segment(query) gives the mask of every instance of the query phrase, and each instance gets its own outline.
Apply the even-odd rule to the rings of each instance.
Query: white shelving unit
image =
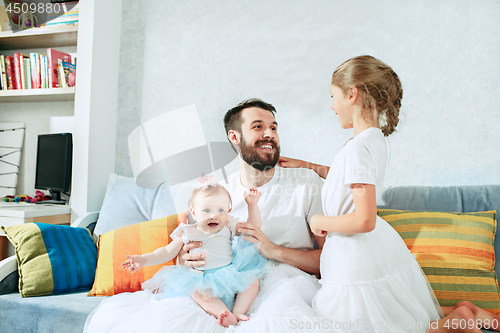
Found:
[[[6,31],[8,32],[0,32],[0,52],[6,50],[31,49],[48,47],[73,46],[77,46],[78,26],[61,26],[59,27],[51,27],[33,28],[18,32]],[[60,101],[74,101],[75,97],[75,87],[69,88],[30,89],[0,90],[0,103],[35,102]]]
[[[0,50],[6,50],[47,47],[72,46],[77,45],[78,26],[72,25],[68,26],[48,27],[34,28],[16,32],[8,31],[0,32]]]

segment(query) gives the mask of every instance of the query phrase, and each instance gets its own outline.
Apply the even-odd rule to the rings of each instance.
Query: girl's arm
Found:
[[[375,186],[370,184],[352,184],[351,186],[355,209],[353,213],[337,216],[326,216],[319,214],[315,215],[311,220],[311,229],[315,235],[326,235],[327,231],[347,234],[366,233],[371,231],[375,228],[377,213]]]
[[[122,263],[122,269],[129,269],[133,273],[139,269],[143,266],[148,266],[160,264],[171,260],[177,256],[183,245],[182,237],[177,237],[170,243],[166,247],[162,247],[157,249],[153,252],[142,255],[127,255],[128,260]]]
[[[326,179],[327,176],[330,168],[327,166],[312,163],[297,159],[294,159],[286,157],[282,157],[280,156],[278,163],[279,167],[290,168],[307,168],[312,170],[316,172],[321,178]]]

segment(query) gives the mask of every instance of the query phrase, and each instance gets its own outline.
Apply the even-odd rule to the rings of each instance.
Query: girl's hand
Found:
[[[278,164],[280,167],[289,168],[306,168],[307,162],[302,160],[285,157],[280,156],[279,159]]]
[[[248,192],[247,191],[244,193],[244,197],[247,204],[248,205],[256,205],[261,195],[261,191],[260,193],[256,188],[250,188]]]
[[[144,257],[141,255],[126,255],[126,257],[130,260],[128,260],[121,264],[123,270],[124,269],[129,269],[131,273],[134,273],[138,270],[144,265],[145,261]]]
[[[314,235],[321,237],[323,237],[327,235],[327,231],[318,228],[319,220],[323,215],[319,214],[316,214],[311,218],[310,225],[311,230]]]

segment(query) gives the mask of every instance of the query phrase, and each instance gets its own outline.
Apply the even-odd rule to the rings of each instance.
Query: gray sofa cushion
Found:
[[[76,292],[45,296],[21,298],[19,292],[0,296],[0,332],[6,333],[11,332],[18,332],[59,333],[61,332],[68,333],[76,332],[81,333],[83,329],[86,318],[91,311],[96,308],[103,299],[102,297],[86,297],[89,290]]]

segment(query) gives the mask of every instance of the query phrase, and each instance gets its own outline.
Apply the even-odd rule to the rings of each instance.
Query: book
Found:
[[[37,61],[38,58],[37,53],[30,53],[31,76],[32,84],[32,89],[36,89],[40,88],[39,84],[40,78]]]
[[[2,90],[8,90],[7,78],[6,74],[5,57],[4,55],[0,55],[0,60],[1,74]]]
[[[70,54],[53,49],[49,48],[47,51],[49,79],[49,87],[54,88],[60,87],[59,83],[58,74],[58,62],[59,60],[63,61],[67,63],[72,63],[72,57]]]
[[[26,57],[22,54],[20,54],[19,57],[20,76],[20,80],[18,84],[19,85],[19,89],[26,89],[25,74],[24,61],[24,57]]]
[[[76,65],[62,61],[61,63],[63,71],[62,82],[63,80],[64,87],[72,87],[75,85]]]
[[[24,58],[24,71],[25,85],[25,89],[32,89],[31,70],[30,62],[30,58],[29,57],[25,57],[27,58]]]
[[[5,59],[6,69],[6,73],[8,85],[8,89],[10,90],[14,89],[14,82],[13,63],[13,58],[10,56],[6,56]]]
[[[46,25],[49,26],[78,24],[79,14],[79,2],[77,1],[71,2],[61,3],[61,8],[64,12],[64,14],[58,13],[51,13],[47,14],[47,21]]]
[[[22,89],[21,71],[20,60],[20,52],[14,52],[13,55],[13,75],[14,73],[13,80],[13,89]]]
[[[47,80],[45,68],[46,64],[45,59],[47,58],[43,55],[40,55],[40,71],[41,83],[41,87],[42,89],[47,88],[46,81]]]

